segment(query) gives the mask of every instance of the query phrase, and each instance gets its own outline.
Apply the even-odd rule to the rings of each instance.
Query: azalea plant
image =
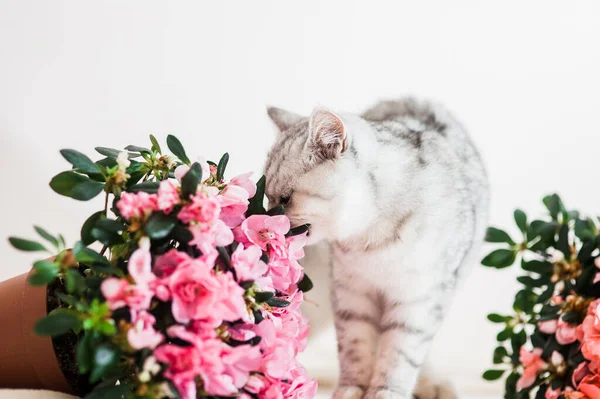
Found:
[[[54,337],[70,334],[76,338],[74,357],[78,370],[90,383],[86,398],[179,398],[188,399],[210,397],[273,398],[312,398],[317,390],[314,382],[295,358],[306,346],[309,327],[299,310],[304,293],[313,286],[297,260],[302,258],[308,226],[291,227],[282,206],[267,211],[264,206],[264,176],[255,184],[247,173],[225,181],[224,176],[229,157],[226,153],[218,163],[190,160],[179,140],[171,134],[166,140],[172,155],[163,152],[157,140],[151,135],[151,148],[128,146],[122,151],[100,147],[95,149],[105,157],[97,162],[74,150],[61,150],[62,155],[74,167],[54,177],[49,185],[58,193],[79,200],[89,200],[104,193],[104,207],[89,217],[82,226],[80,239],[69,250],[62,235],[57,237],[38,227],[37,231],[49,244],[13,237],[8,240],[19,250],[49,252],[53,257],[35,262],[29,284],[49,285],[58,305],[34,327],[37,334]]]
[[[494,351],[493,362],[497,367],[484,373],[483,377],[488,380],[505,379],[505,399],[532,397],[550,399],[600,399],[600,238],[597,219],[585,218],[576,211],[567,209],[557,194],[545,197],[543,201],[548,211],[548,218],[530,221],[522,210],[514,211],[514,218],[521,235],[516,240],[504,231],[496,228],[489,228],[486,240],[491,243],[503,244],[503,248],[494,250],[482,260],[482,265],[499,269],[509,267],[519,260],[523,273],[517,279],[522,288],[517,292],[511,314],[488,314],[490,322],[501,324],[502,329],[497,336],[498,345]]]

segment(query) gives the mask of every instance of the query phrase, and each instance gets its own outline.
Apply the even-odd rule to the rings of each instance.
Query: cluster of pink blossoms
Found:
[[[286,216],[253,215],[246,218],[249,201],[256,193],[256,186],[247,174],[233,178],[228,184],[216,181],[215,170],[205,165],[203,176],[209,176],[189,198],[182,198],[180,183],[189,168],[181,165],[175,172],[176,180],[161,180],[157,193],[135,193],[123,192],[116,205],[121,216],[132,225],[141,225],[154,213],[160,212],[174,217],[192,234],[189,242],[155,254],[148,238],[142,237],[127,263],[127,277],[105,279],[101,288],[110,310],[126,307],[130,310],[131,321],[126,333],[128,344],[133,350],[151,349],[153,360],[161,364],[165,373],[158,373],[156,368],[140,374],[142,382],[159,374],[170,381],[183,399],[194,399],[203,395],[254,397],[270,399],[297,398],[312,398],[316,392],[316,382],[310,379],[295,357],[307,346],[308,325],[299,308],[304,296],[297,286],[304,273],[297,260],[304,256],[305,235],[286,236],[290,229],[290,223]],[[159,303],[168,303],[175,323],[159,329],[154,310]],[[269,293],[285,305],[258,303],[255,293]],[[217,247],[229,248],[228,260],[224,261]]]
[[[579,326],[574,326],[565,322],[561,319],[545,321],[538,323],[539,330],[546,334],[553,334],[560,345],[567,345],[578,342],[581,352],[586,361],[580,362],[571,375],[571,385],[577,389],[570,387],[553,389],[549,386],[545,393],[545,399],[557,399],[563,395],[567,399],[600,399],[600,298],[590,303],[584,321]],[[535,382],[537,375],[551,367],[566,370],[566,364],[562,355],[555,351],[552,355],[550,365],[542,359],[542,349],[538,347],[529,352],[522,346],[519,359],[525,370],[517,383],[517,390],[528,388]],[[563,299],[557,296],[552,298],[552,304],[559,305],[563,303]]]

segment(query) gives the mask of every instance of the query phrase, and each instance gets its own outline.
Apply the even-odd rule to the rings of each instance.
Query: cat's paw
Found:
[[[365,394],[364,399],[404,399],[407,397],[396,391],[391,390],[386,387],[380,387],[378,388],[369,388]]]
[[[357,386],[338,386],[335,390],[333,394],[333,399],[362,399],[364,394],[364,390]]]
[[[415,388],[413,396],[414,399],[457,399],[458,397],[453,386],[449,383],[446,383],[425,378],[420,378],[418,383]]]

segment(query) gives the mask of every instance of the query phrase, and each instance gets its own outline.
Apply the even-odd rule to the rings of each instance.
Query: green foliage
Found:
[[[47,316],[39,320],[34,327],[34,331],[37,335],[44,336],[49,336],[53,337],[62,335],[74,329],[80,325],[80,321],[77,314],[70,310],[59,308],[52,312]]]
[[[582,217],[578,211],[568,210],[557,193],[544,197],[543,202],[549,217],[530,221],[522,210],[514,210],[514,220],[517,228],[523,235],[522,241],[515,242],[504,230],[489,227],[486,237],[486,242],[508,245],[510,248],[496,248],[483,258],[482,265],[499,269],[507,267],[520,259],[521,273],[515,278],[522,288],[516,293],[513,305],[514,315],[506,316],[494,313],[488,315],[488,320],[503,327],[496,337],[499,344],[493,351],[492,362],[496,365],[502,365],[508,369],[487,370],[482,377],[490,381],[505,378],[505,399],[529,398],[532,392],[542,399],[549,384],[555,389],[565,383],[561,375],[556,377],[551,367],[548,374],[540,374],[532,386],[517,392],[516,383],[524,369],[519,358],[521,348],[542,348],[542,359],[550,365],[552,353],[557,352],[566,358],[566,375],[570,375],[576,366],[585,360],[579,349],[579,343],[560,345],[553,334],[548,334],[539,330],[537,323],[560,319],[573,326],[581,324],[586,314],[587,308],[565,301],[565,297],[576,298],[579,304],[588,303],[600,296],[600,292],[593,283],[597,270],[594,264],[600,245],[600,238],[596,220]],[[561,297],[556,304],[552,298],[557,295]]]
[[[77,200],[87,201],[97,196],[104,188],[104,184],[97,181],[92,180],[88,177],[71,171],[66,171],[55,176],[50,183],[51,188],[57,193]]]
[[[250,216],[256,214],[265,214],[266,212],[264,205],[264,200],[266,179],[263,175],[257,182],[257,190],[255,195],[249,200],[249,204],[248,209],[245,216]]]
[[[191,166],[187,173],[182,177],[181,185],[182,197],[186,199],[195,194],[202,179],[202,169],[200,163],[195,162]]]
[[[221,158],[218,164],[217,171],[217,181],[222,181],[224,176],[225,171],[229,160],[229,154],[225,153]]]
[[[179,158],[184,164],[189,165],[191,162],[187,156],[183,146],[177,137],[168,134],[167,139],[167,143],[168,147],[173,154]]]
[[[172,232],[176,225],[178,221],[174,217],[167,215],[163,213],[154,213],[149,217],[144,226],[144,231],[150,238],[154,240],[161,239],[166,237]]]
[[[9,241],[11,245],[15,248],[19,250],[32,252],[37,251],[46,251],[46,248],[44,246],[37,242],[29,240],[16,237],[9,237]]]

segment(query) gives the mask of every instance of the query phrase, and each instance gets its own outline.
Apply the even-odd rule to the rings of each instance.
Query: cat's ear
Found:
[[[311,114],[309,122],[310,148],[319,156],[326,159],[335,159],[346,150],[346,141],[347,137],[345,127],[341,118],[334,113],[326,109],[321,108],[317,108]]]
[[[272,121],[273,121],[281,133],[286,130],[303,119],[303,117],[294,113],[275,107],[269,106],[267,108],[267,112]]]

